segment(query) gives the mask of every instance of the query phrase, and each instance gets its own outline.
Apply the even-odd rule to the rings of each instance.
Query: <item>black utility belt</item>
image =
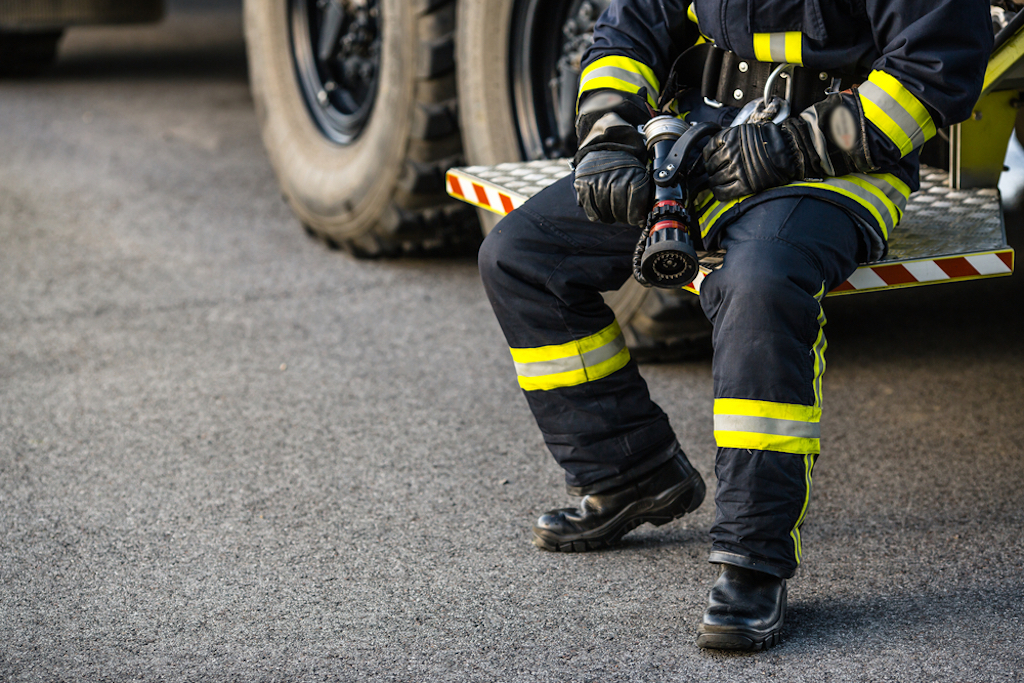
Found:
[[[765,89],[772,75],[782,64],[745,59],[734,53],[709,44],[701,44],[683,52],[673,66],[668,85],[674,97],[684,90],[699,87],[705,102],[712,106],[730,106],[740,108],[753,101],[765,99]],[[832,70],[824,71],[789,64],[774,80],[770,95],[790,100],[790,111],[795,114],[825,99],[828,94],[849,88],[864,79],[852,74]]]

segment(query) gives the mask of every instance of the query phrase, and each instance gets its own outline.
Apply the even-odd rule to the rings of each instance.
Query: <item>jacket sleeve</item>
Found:
[[[855,90],[856,106],[863,111],[870,165],[876,168],[892,165],[922,145],[936,133],[936,128],[959,122],[968,117],[980,94],[988,58],[993,47],[993,35],[988,4],[985,0],[865,0],[864,4],[880,56],[873,64],[870,77]]]
[[[698,36],[696,25],[686,18],[690,0],[614,0],[598,20],[594,32],[594,42],[584,55],[579,95],[605,88],[636,94],[642,88],[646,88],[648,102],[655,107],[662,84],[670,71],[675,56],[695,42]]]

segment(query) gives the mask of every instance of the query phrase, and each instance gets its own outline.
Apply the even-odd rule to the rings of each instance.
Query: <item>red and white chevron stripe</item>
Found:
[[[1014,266],[1014,253],[1011,248],[997,251],[938,257],[927,259],[871,264],[860,267],[847,281],[829,294],[840,294],[879,290],[953,281],[960,281],[1012,274]]]
[[[446,188],[449,195],[468,203],[502,215],[506,215],[525,202],[526,198],[516,194],[511,194],[483,181],[458,173],[457,168],[446,172]]]

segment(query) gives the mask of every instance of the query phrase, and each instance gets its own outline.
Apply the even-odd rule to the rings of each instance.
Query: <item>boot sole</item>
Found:
[[[779,620],[772,627],[764,631],[749,629],[720,627],[700,626],[696,643],[699,648],[738,651],[757,651],[766,650],[781,643],[781,634],[784,623],[786,608],[784,604]]]
[[[703,502],[706,492],[706,486],[698,473],[694,472],[690,477],[654,498],[636,502],[626,507],[615,517],[603,525],[588,532],[570,537],[558,537],[548,532],[534,528],[533,544],[540,549],[556,552],[582,552],[596,550],[615,544],[627,533],[645,523],[661,526],[696,510]]]

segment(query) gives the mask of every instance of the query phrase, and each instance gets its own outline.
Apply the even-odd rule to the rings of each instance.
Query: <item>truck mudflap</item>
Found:
[[[828,294],[839,295],[962,281],[1011,275],[1014,267],[1014,251],[1007,244],[998,191],[993,188],[959,190],[949,188],[947,172],[922,166],[920,190],[912,195],[902,220],[891,235],[887,258],[863,265],[844,283]],[[499,164],[450,169],[446,175],[446,190],[452,197],[500,215],[506,215],[537,193],[569,173],[568,159]],[[723,264],[724,251],[700,252],[700,274],[685,289],[698,294],[703,278]]]

